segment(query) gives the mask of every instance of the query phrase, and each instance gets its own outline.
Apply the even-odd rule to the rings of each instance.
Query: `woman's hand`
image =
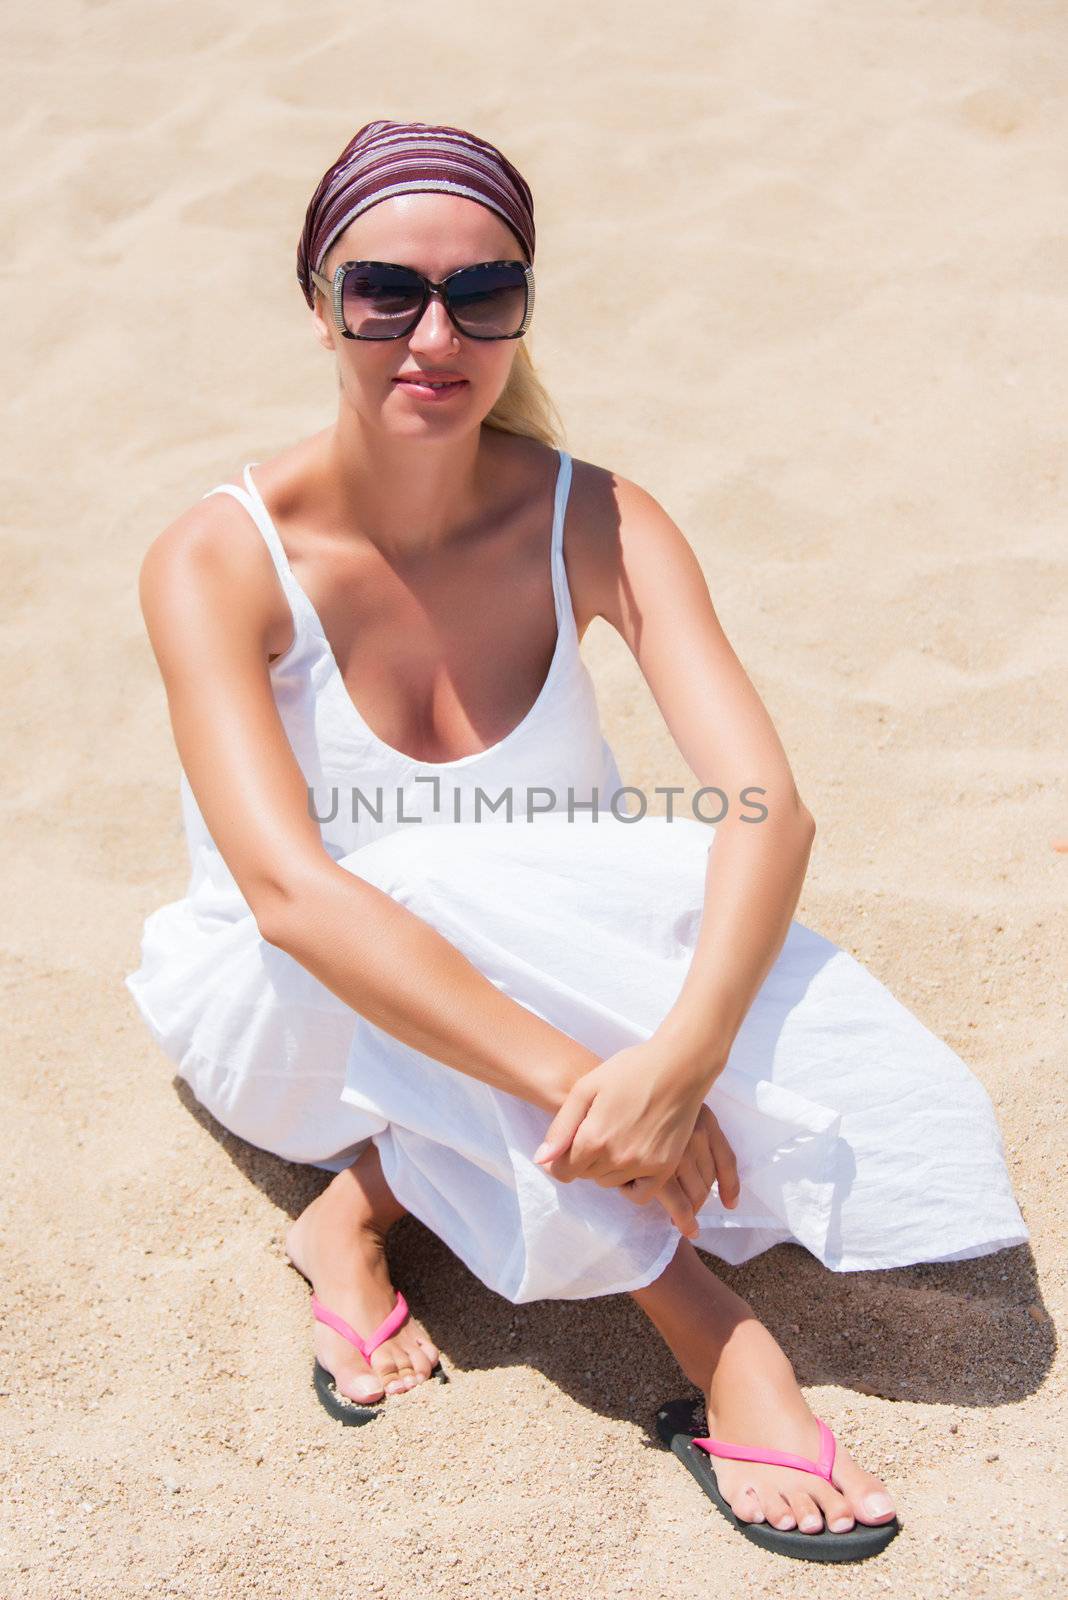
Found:
[[[703,1096],[708,1089],[680,1071],[671,1048],[656,1037],[622,1050],[582,1075],[575,1083],[553,1120],[534,1159],[561,1182],[589,1176],[604,1187],[619,1187],[640,1205],[656,1197],[683,1233],[696,1233],[694,1218],[718,1178],[722,1203],[732,1207],[738,1199],[738,1178],[733,1154]]]
[[[704,1102],[699,1110],[693,1135],[675,1174],[659,1189],[653,1188],[651,1179],[639,1179],[621,1186],[621,1191],[641,1205],[655,1198],[685,1236],[692,1238],[700,1231],[695,1219],[709,1197],[713,1183],[718,1182],[720,1202],[730,1210],[738,1204],[740,1187],[734,1153],[710,1108]]]

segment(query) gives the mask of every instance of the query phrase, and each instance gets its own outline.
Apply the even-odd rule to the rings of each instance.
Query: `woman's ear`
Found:
[[[325,299],[320,290],[316,287],[314,291],[314,306],[312,310],[312,317],[317,340],[325,350],[336,350],[335,335],[332,313],[328,312]]]

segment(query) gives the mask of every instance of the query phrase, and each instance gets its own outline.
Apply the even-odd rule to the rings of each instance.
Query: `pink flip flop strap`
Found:
[[[818,1462],[799,1455],[756,1447],[740,1446],[711,1438],[695,1438],[691,1441],[711,1454],[731,1459],[787,1467],[814,1473],[833,1483],[832,1474],[836,1448],[834,1433],[820,1419],[816,1419],[820,1430],[821,1449]]]
[[[316,1320],[327,1325],[355,1346],[368,1361],[371,1353],[400,1327],[409,1315],[409,1307],[402,1293],[398,1290],[394,1308],[366,1341],[340,1316],[322,1303],[313,1291],[311,1303],[313,1314]]]

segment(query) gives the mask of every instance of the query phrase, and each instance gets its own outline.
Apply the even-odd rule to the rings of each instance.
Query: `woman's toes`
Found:
[[[315,1341],[316,1357],[333,1378],[335,1388],[342,1395],[357,1402],[370,1402],[382,1399],[383,1387],[378,1376],[349,1343],[331,1331],[321,1330],[321,1338]]]
[[[836,1456],[835,1475],[844,1488],[849,1512],[860,1522],[871,1524],[884,1523],[892,1519],[895,1513],[894,1505],[882,1482],[876,1477],[860,1468],[843,1447]]]
[[[811,1496],[801,1490],[788,1494],[788,1502],[801,1532],[814,1533],[821,1531],[824,1525],[822,1515],[818,1506]]]
[[[788,1531],[796,1528],[796,1519],[785,1496],[781,1492],[774,1506],[769,1507],[768,1518],[775,1527],[783,1531]]]
[[[415,1386],[419,1379],[414,1367],[405,1356],[395,1361],[391,1360],[380,1369],[380,1375],[387,1394],[402,1393]]]
[[[433,1369],[439,1359],[439,1353],[436,1347],[430,1341],[423,1339],[419,1339],[418,1344],[425,1353],[428,1359],[429,1365],[428,1371]]]
[[[833,1532],[846,1532],[854,1526],[855,1520],[845,1497],[828,1484],[825,1489],[816,1490],[814,1495],[820,1507],[826,1527]]]
[[[425,1381],[429,1376],[432,1369],[432,1363],[422,1346],[414,1346],[408,1354],[417,1382]]]
[[[400,1367],[385,1383],[386,1394],[393,1394],[405,1392],[414,1385],[414,1375],[410,1368]]]
[[[372,1364],[389,1394],[406,1392],[428,1378],[432,1369],[432,1363],[420,1342],[413,1340],[409,1343],[389,1341],[372,1353]]]
[[[372,1371],[350,1369],[341,1371],[335,1378],[335,1386],[343,1396],[358,1402],[369,1402],[381,1399],[383,1392],[382,1384]]]
[[[739,1519],[748,1523],[765,1521],[765,1515],[758,1496],[754,1488],[748,1486],[731,1504],[731,1509]]]
[[[889,1495],[881,1487],[865,1492],[853,1501],[853,1511],[858,1520],[874,1523],[885,1522],[893,1516],[895,1508]]]

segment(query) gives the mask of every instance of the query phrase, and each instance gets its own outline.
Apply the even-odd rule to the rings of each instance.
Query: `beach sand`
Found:
[[[545,1597],[1054,1595],[1065,1574],[1064,1372],[1054,1333],[1065,1304],[1063,1090],[1067,861],[1050,843],[1068,832],[1065,424],[1068,246],[1063,217],[1068,19],[1043,3],[613,5],[411,8],[387,19],[348,6],[63,4],[5,18],[7,360],[4,599],[5,1148],[1,1594],[22,1600],[151,1597]],[[137,604],[137,565],[154,535],[211,486],[332,422],[336,382],[294,280],[295,243],[314,184],[358,126],[378,116],[459,123],[500,144],[533,185],[539,298],[530,348],[567,424],[567,449],[644,484],[666,506],[699,552],[722,623],[773,715],[819,830],[797,917],[852,951],[969,1063],[993,1096],[1032,1245],[962,1264],[835,1276],[791,1245],[721,1275],[748,1298],[787,1348],[813,1406],[897,1495],[904,1532],[883,1556],[859,1568],[818,1568],[759,1551],[731,1530],[651,1431],[658,1403],[691,1390],[649,1324],[626,1297],[514,1307],[492,1296],[413,1218],[394,1232],[393,1272],[441,1348],[452,1381],[399,1398],[366,1430],[333,1424],[311,1392],[308,1289],[282,1256],[285,1226],[325,1181],[228,1137],[190,1102],[123,989],[148,911],[184,893],[187,871],[166,702]],[[583,643],[626,780],[645,786],[692,782],[622,641],[598,622]]]

